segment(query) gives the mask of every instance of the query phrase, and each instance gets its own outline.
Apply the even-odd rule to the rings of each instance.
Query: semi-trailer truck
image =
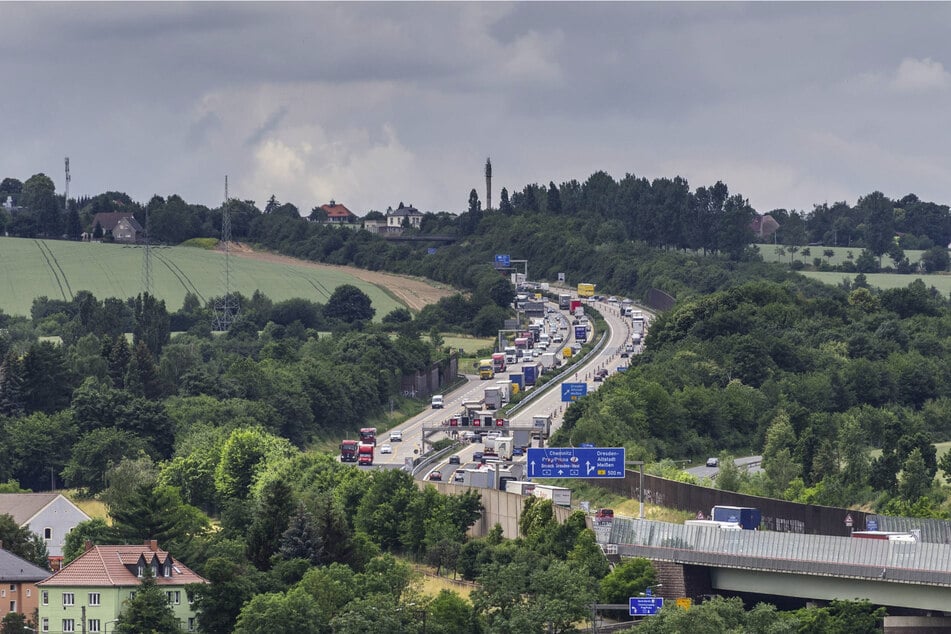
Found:
[[[491,358],[479,360],[479,364],[478,369],[480,380],[490,380],[494,378],[493,362]]]
[[[498,353],[493,353],[492,357],[493,371],[496,373],[504,372],[506,369],[506,356],[504,352],[496,352]]]
[[[497,386],[493,386],[484,388],[484,401],[486,409],[494,410],[502,407],[502,394],[500,388]]]
[[[558,296],[559,305],[559,309],[564,310],[570,309],[569,308],[572,297],[569,293],[560,293]]]
[[[544,499],[551,500],[553,504],[560,506],[571,507],[571,490],[566,488],[548,485],[544,485],[538,484],[533,491],[532,495]]]
[[[377,428],[361,428],[359,432],[360,438],[360,442],[374,446],[376,445]]]
[[[340,445],[340,456],[341,462],[353,462],[357,461],[358,442],[355,440],[343,440]]]
[[[577,287],[577,292],[580,297],[593,297],[595,293],[595,284],[589,283],[579,283]]]
[[[372,466],[374,458],[374,445],[366,443],[361,443],[358,448],[358,465],[365,466]]]
[[[722,506],[714,506],[711,511],[711,519],[718,522],[731,522],[739,524],[742,529],[749,530],[754,530],[758,529],[761,522],[761,513],[759,509],[750,507]]]

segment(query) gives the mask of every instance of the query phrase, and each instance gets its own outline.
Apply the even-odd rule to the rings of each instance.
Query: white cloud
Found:
[[[902,92],[923,92],[933,90],[947,90],[951,85],[951,76],[940,62],[928,58],[922,59],[904,58],[899,66],[896,73],[891,82],[892,89]]]

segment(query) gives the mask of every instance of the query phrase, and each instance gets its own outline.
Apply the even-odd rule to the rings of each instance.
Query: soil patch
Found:
[[[231,242],[230,253],[239,257],[309,268],[342,270],[355,277],[385,289],[412,310],[417,312],[427,305],[435,303],[441,298],[453,295],[456,291],[447,286],[422,278],[368,270],[352,267],[325,264],[262,251],[256,251],[245,243]],[[218,250],[223,252],[223,247],[219,244]]]

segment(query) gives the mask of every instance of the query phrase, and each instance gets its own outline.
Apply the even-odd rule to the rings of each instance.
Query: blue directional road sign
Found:
[[[510,255],[506,254],[496,254],[494,260],[496,268],[510,268]]]
[[[629,616],[654,615],[663,607],[664,599],[661,597],[629,597]]]
[[[566,383],[561,384],[561,402],[573,402],[587,394],[587,383]]]
[[[603,479],[625,477],[625,448],[529,448],[527,458],[529,478],[580,478]]]

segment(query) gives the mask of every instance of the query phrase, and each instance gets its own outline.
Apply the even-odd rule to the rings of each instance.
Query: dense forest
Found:
[[[214,299],[203,305],[192,295],[174,312],[151,296],[100,299],[81,291],[69,302],[38,298],[29,317],[0,316],[0,480],[7,491],[68,486],[107,502],[114,524],[96,520],[74,531],[73,557],[86,537],[102,543],[153,536],[214,584],[197,598],[202,632],[265,632],[277,622],[299,632],[420,631],[418,611],[424,610],[433,632],[569,632],[594,597],[629,596],[652,583],[650,567],[609,572],[580,516],[559,527],[544,503],[529,508],[519,541],[465,540],[464,533],[480,512],[475,496],[447,497],[417,489],[402,472],[362,472],[309,449],[312,442],[355,427],[399,399],[399,377],[445,359],[436,334],[450,330],[493,335],[509,313],[512,287],[491,265],[495,252],[529,261],[531,279],[593,281],[605,292],[640,298],[657,288],[677,298],[677,305],[653,322],[644,354],[595,393],[569,408],[558,442],[620,444],[647,461],[725,453],[719,486],[822,504],[868,504],[895,514],[944,515],[949,507],[935,474],[951,472],[951,458],[939,463],[934,443],[951,439],[951,314],[948,300],[918,281],[903,289],[877,291],[860,275],[840,288],[820,285],[758,258],[750,204],[720,183],[691,191],[684,179],[614,179],[600,171],[584,182],[528,186],[510,197],[504,189],[498,210],[483,210],[474,189],[463,214],[427,214],[416,235],[452,235],[457,241],[447,246],[387,241],[368,232],[316,223],[272,196],[262,211],[251,201],[227,200],[234,238],[305,259],[427,276],[465,291],[414,314],[398,309],[374,325],[368,301],[357,288],[341,287],[324,306],[307,298],[275,303],[261,293],[240,300],[241,316],[223,336],[211,335]],[[895,270],[911,272],[900,249],[930,249],[929,270],[946,268],[951,219],[947,205],[920,202],[913,194],[893,202],[876,191],[855,203],[817,206],[811,213],[772,211],[781,228],[768,241],[789,245],[847,245],[863,250],[864,264],[877,269],[886,254]],[[0,210],[0,229],[12,235],[78,238],[98,212],[132,211],[156,241],[175,243],[197,237],[219,237],[222,210],[189,204],[174,195],[140,204],[118,191],[70,201],[69,210],[41,173],[23,182],[9,178],[0,183],[0,200],[10,199],[12,208]],[[416,593],[407,564],[391,555],[416,558],[480,582],[470,601],[448,592],[430,600]],[[765,474],[751,479],[731,468],[729,453],[762,450]],[[37,561],[43,550],[21,534],[3,540]],[[39,340],[40,335],[59,335],[61,346]]]

